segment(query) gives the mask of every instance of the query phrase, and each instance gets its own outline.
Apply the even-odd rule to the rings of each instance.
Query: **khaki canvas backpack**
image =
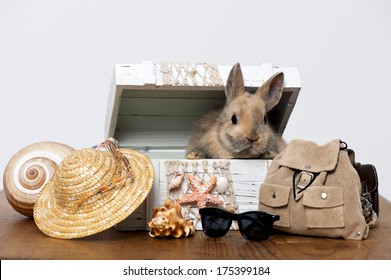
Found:
[[[364,219],[360,200],[361,190],[361,184],[360,179],[349,158],[346,144],[337,139],[321,146],[311,141],[299,140],[294,140],[290,142],[285,150],[274,158],[259,191],[259,205],[258,210],[265,211],[280,215],[280,220],[276,222],[274,227],[279,230],[295,234],[361,240],[368,236],[369,228]]]

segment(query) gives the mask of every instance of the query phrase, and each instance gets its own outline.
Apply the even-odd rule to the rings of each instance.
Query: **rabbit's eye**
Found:
[[[233,114],[231,118],[232,124],[237,124],[237,118],[235,113],[234,116]]]

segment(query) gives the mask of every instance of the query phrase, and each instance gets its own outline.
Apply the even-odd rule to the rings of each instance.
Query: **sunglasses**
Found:
[[[233,220],[237,220],[240,232],[244,238],[254,241],[259,241],[266,240],[270,235],[272,231],[274,222],[279,220],[280,216],[260,211],[250,211],[238,214],[229,212],[219,208],[208,207],[199,209],[199,214],[200,212],[203,231],[207,236],[215,238],[224,236],[229,230]]]

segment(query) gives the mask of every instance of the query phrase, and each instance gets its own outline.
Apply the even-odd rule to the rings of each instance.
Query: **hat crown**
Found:
[[[81,204],[90,204],[95,202],[99,197],[99,192],[102,187],[107,185],[115,178],[120,177],[123,170],[116,161],[109,153],[93,149],[83,149],[72,153],[63,160],[56,171],[53,179],[55,200],[57,207],[68,213],[74,213]]]

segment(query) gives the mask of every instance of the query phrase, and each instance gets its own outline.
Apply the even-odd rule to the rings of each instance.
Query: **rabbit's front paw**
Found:
[[[262,159],[274,159],[274,157],[278,155],[278,152],[274,151],[268,151],[264,153],[262,157]]]
[[[206,157],[202,154],[204,153],[198,152],[191,152],[186,155],[186,159],[193,160],[199,159],[203,159]]]

